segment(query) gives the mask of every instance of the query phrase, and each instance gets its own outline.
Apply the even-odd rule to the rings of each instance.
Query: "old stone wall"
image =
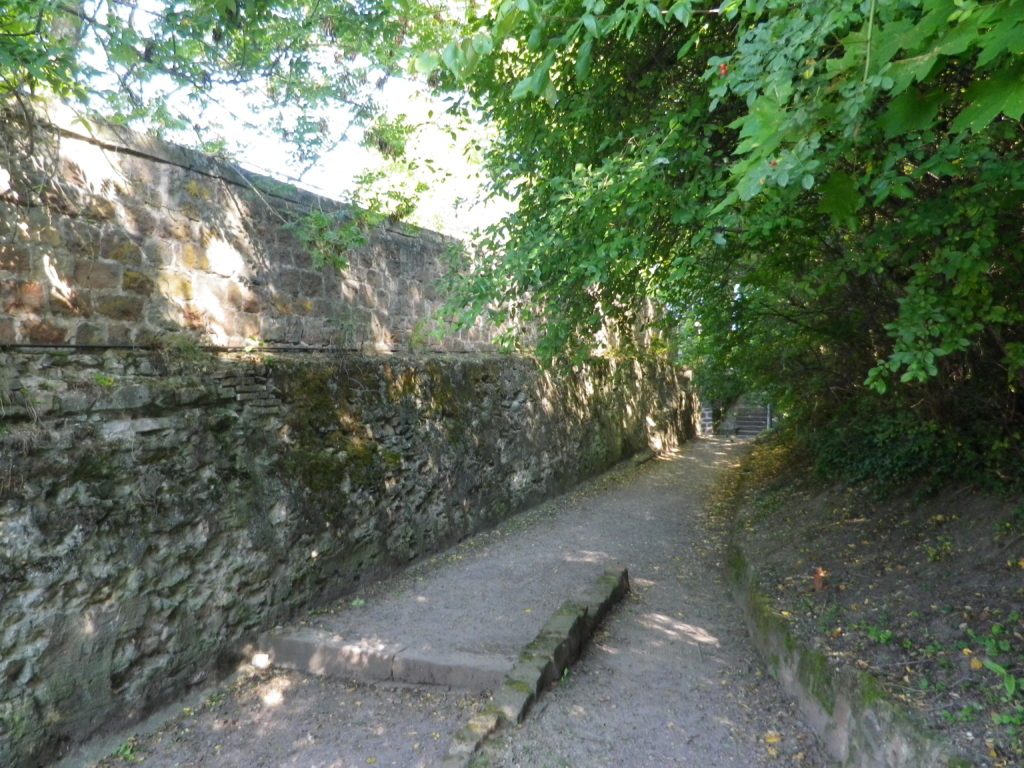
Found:
[[[384,227],[353,253],[347,270],[316,269],[291,224],[309,210],[344,212],[342,207],[185,150],[101,125],[88,128],[44,114],[30,118],[9,109],[0,118],[0,599],[0,766],[36,768],[92,736],[126,724],[231,665],[255,634],[480,529],[644,448],[667,449],[693,432],[694,408],[685,383],[667,365],[597,362],[560,374],[542,372],[531,360],[487,354],[491,335],[481,327],[438,343],[428,338],[447,251],[456,244],[433,233]]]
[[[504,356],[403,358],[378,356],[218,357],[191,347],[157,351],[0,351],[0,766],[42,766],[73,744],[131,721],[231,664],[254,634],[479,529],[649,446],[667,448],[693,429],[693,403],[670,369],[598,363],[558,376],[542,372],[529,360]]]
[[[440,301],[436,284],[455,241],[431,232],[394,224],[369,232],[367,244],[342,253],[351,263],[344,271],[314,268],[310,253],[296,235],[295,223],[311,210],[346,218],[343,205],[242,170],[214,158],[105,124],[82,125],[54,107],[27,117],[16,104],[0,105],[0,339],[0,343],[152,345],[181,332],[213,345],[232,346],[253,343],[385,351],[429,348],[448,351],[486,350],[490,336],[482,326],[437,341],[429,336]]]

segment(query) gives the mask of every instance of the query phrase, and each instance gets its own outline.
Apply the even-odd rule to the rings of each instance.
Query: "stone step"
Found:
[[[513,660],[504,656],[409,647],[374,638],[351,640],[330,632],[313,628],[297,627],[268,632],[260,637],[259,646],[274,666],[299,670],[311,674],[381,681],[388,680],[412,684],[428,684],[478,692],[497,689],[513,667]]]

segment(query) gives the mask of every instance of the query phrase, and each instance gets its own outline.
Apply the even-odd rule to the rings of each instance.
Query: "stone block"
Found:
[[[124,291],[146,296],[150,295],[154,289],[154,281],[146,275],[133,270],[125,270],[122,276],[121,286]]]
[[[304,271],[300,272],[300,291],[302,296],[307,297],[319,297],[324,295],[325,287],[324,273],[317,271]]]
[[[523,653],[516,662],[507,679],[505,684],[511,684],[515,687],[525,686],[524,690],[528,690],[536,696],[547,683],[559,677],[562,670],[555,668],[553,660],[545,656],[534,656]]]
[[[24,243],[0,243],[0,271],[4,271],[20,273],[26,273],[29,271],[31,262],[31,252],[29,246]]]
[[[65,317],[90,317],[92,313],[92,293],[86,290],[73,290],[69,297],[55,291],[51,293],[49,308],[54,315]]]
[[[179,258],[181,267],[188,270],[207,271],[209,268],[209,263],[204,248],[193,241],[188,240],[181,243]]]
[[[114,291],[121,288],[123,266],[118,263],[109,263],[90,260],[88,261],[80,261],[75,264],[72,276],[73,281],[76,285],[86,288],[103,289]]]
[[[95,301],[94,311],[98,314],[112,319],[126,321],[141,321],[144,308],[144,300],[137,295],[99,296]]]
[[[57,248],[63,245],[64,241],[63,236],[58,228],[51,225],[38,229],[36,233],[38,240],[42,243],[51,247]]]
[[[274,274],[269,281],[274,290],[280,295],[288,299],[293,299],[302,295],[302,289],[303,277],[305,273],[303,270],[291,269],[281,269]]]
[[[240,341],[246,339],[258,338],[260,334],[261,324],[260,316],[253,314],[236,314],[231,316],[222,324],[224,332],[235,339]]]
[[[15,343],[17,340],[17,335],[14,320],[13,318],[0,318],[0,344],[11,343]]]
[[[117,212],[117,207],[111,200],[98,196],[91,196],[85,200],[85,202],[82,213],[86,218],[97,220],[104,220],[115,219]]]
[[[77,413],[87,411],[91,409],[96,399],[95,396],[83,390],[69,390],[59,395],[57,399],[56,406],[59,410],[69,413]]]
[[[123,206],[121,220],[126,230],[137,237],[147,237],[154,231],[156,224],[156,217],[151,209],[143,203],[128,202]]]
[[[375,680],[390,679],[394,656],[402,650],[401,646],[371,638],[354,641],[345,641],[330,633],[309,628],[300,627],[278,632],[265,633],[259,640],[259,648],[269,654],[272,663],[277,666],[296,669],[313,674],[344,677],[349,676]]]
[[[101,258],[130,266],[137,266],[142,263],[142,248],[132,239],[115,231],[103,234],[97,249],[97,253]]]
[[[0,300],[6,313],[14,313],[20,311],[35,311],[44,307],[47,299],[46,286],[42,282],[10,280],[0,282]]]
[[[131,344],[134,327],[129,324],[115,323],[108,326],[108,343],[118,345],[122,345]]]
[[[59,344],[67,341],[69,334],[68,329],[47,321],[33,318],[23,321],[21,329],[27,341],[39,344]]]
[[[590,622],[594,625],[599,624],[613,605],[624,597],[629,592],[629,582],[627,569],[620,567],[609,567],[595,585],[590,589],[585,598],[584,602]]]
[[[168,299],[180,303],[191,301],[194,297],[192,281],[189,276],[175,271],[165,269],[160,271],[156,281],[159,292]]]
[[[84,345],[94,345],[105,344],[108,339],[108,328],[102,325],[90,323],[83,323],[77,327],[74,337],[76,343]]]
[[[153,237],[145,241],[143,248],[144,262],[156,267],[166,267],[175,264],[177,250],[181,245],[176,242],[168,239]]]
[[[400,652],[395,656],[392,672],[393,679],[410,683],[439,685],[474,691],[494,690],[500,686],[505,676],[512,668],[511,661],[501,657],[461,652],[443,652],[409,649]]]
[[[253,314],[261,312],[261,304],[260,297],[248,288],[233,282],[227,288],[226,304],[235,311]]]
[[[514,681],[508,681],[502,686],[496,690],[489,705],[491,709],[511,723],[517,723],[522,722],[529,707],[535,699],[535,694],[527,684]]]

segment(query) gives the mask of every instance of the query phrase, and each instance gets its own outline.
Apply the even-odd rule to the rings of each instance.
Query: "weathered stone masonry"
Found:
[[[228,276],[202,268],[204,235],[214,211],[187,222],[191,240],[161,234],[188,198],[169,196],[142,231],[131,232],[126,213],[139,207],[131,196],[105,188],[93,194],[83,179],[71,210],[66,187],[19,208],[0,236],[0,280],[4,290],[0,351],[0,765],[24,768],[46,764],[75,743],[130,722],[232,664],[257,633],[498,520],[645,447],[669,447],[693,430],[693,405],[682,383],[668,367],[596,362],[561,376],[543,372],[530,360],[496,355],[362,355],[334,350],[302,355],[213,354],[178,332],[193,329],[197,341],[240,340],[251,330],[293,329],[271,340],[293,344],[326,340],[346,285],[360,274],[389,276],[364,308],[389,335],[365,338],[365,348],[401,347],[403,337],[430,312],[439,237],[379,239],[353,270],[337,278],[311,270],[288,231],[249,214],[241,266]],[[208,281],[220,285],[230,311],[189,316],[190,301]],[[281,311],[305,303],[305,275],[324,291],[311,313]],[[137,172],[155,179],[178,167],[131,156]],[[397,299],[387,293],[412,273],[420,292]],[[458,349],[487,343],[484,331],[453,341]],[[110,195],[114,213],[95,220],[88,213]],[[139,311],[101,312],[115,298]],[[23,343],[97,344],[88,348],[11,345]],[[104,270],[105,279],[85,280],[86,264]],[[110,346],[157,341],[154,350]],[[132,196],[156,194],[134,186]],[[72,243],[80,227],[90,235]],[[236,288],[245,301],[231,304]]]
[[[373,232],[367,245],[352,252],[348,270],[316,269],[291,225],[312,208],[344,216],[344,206],[188,150],[110,126],[94,125],[90,131],[56,116],[57,126],[41,113],[30,127],[17,111],[0,109],[0,343],[150,344],[172,333],[186,333],[217,345],[240,345],[255,338],[267,343],[384,351],[426,346],[447,351],[479,351],[488,348],[489,334],[483,326],[451,336],[439,345],[426,337],[440,300],[435,284],[453,240],[431,232],[393,224]]]

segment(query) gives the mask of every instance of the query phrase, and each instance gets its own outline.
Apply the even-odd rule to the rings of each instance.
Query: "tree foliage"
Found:
[[[463,282],[462,311],[530,322],[540,329],[542,353],[590,349],[602,321],[634,329],[640,321],[675,333],[681,353],[711,390],[765,389],[804,426],[841,425],[866,413],[927,425],[921,434],[957,433],[949,443],[968,466],[1011,466],[1021,458],[1020,390],[1024,383],[1024,273],[1020,266],[1024,201],[1024,5],[1016,0],[803,0],[727,0],[723,3],[583,0],[505,0],[480,17],[444,53],[444,62],[466,83],[489,119],[501,126],[502,140],[488,158],[495,187],[515,194],[520,204]],[[642,312],[648,298],[662,309],[653,319]]]
[[[891,478],[929,466],[1004,471],[1021,463],[1024,373],[1024,232],[1024,2],[1016,0],[500,0],[478,5],[456,29],[438,7],[413,0],[79,0],[12,0],[0,8],[0,90],[20,92],[43,86],[64,98],[104,103],[123,119],[144,115],[166,123],[195,120],[195,110],[172,115],[167,97],[178,89],[199,107],[225,85],[238,87],[271,112],[277,129],[311,158],[337,133],[318,110],[327,103],[348,102],[357,118],[371,113],[375,79],[405,64],[468,100],[501,134],[485,155],[494,192],[515,199],[519,209],[490,232],[474,262],[459,276],[453,312],[466,321],[485,313],[512,331],[529,327],[545,357],[649,343],[654,332],[695,368],[707,392],[724,397],[743,388],[767,391],[815,443],[823,465],[857,476],[854,445],[866,455],[897,433],[907,435]],[[390,153],[404,140],[399,126],[381,125],[366,136]]]
[[[317,0],[13,0],[0,6],[0,94],[46,92],[85,104],[118,121],[144,121],[155,128],[195,129],[202,138],[208,135],[203,112],[214,100],[240,99],[265,118],[263,122],[293,148],[300,163],[313,162],[321,152],[345,137],[347,125],[332,124],[343,105],[355,124],[367,123],[378,112],[375,97],[379,85],[422,48],[438,45],[452,31],[440,3],[399,0],[362,0],[353,3]]]

